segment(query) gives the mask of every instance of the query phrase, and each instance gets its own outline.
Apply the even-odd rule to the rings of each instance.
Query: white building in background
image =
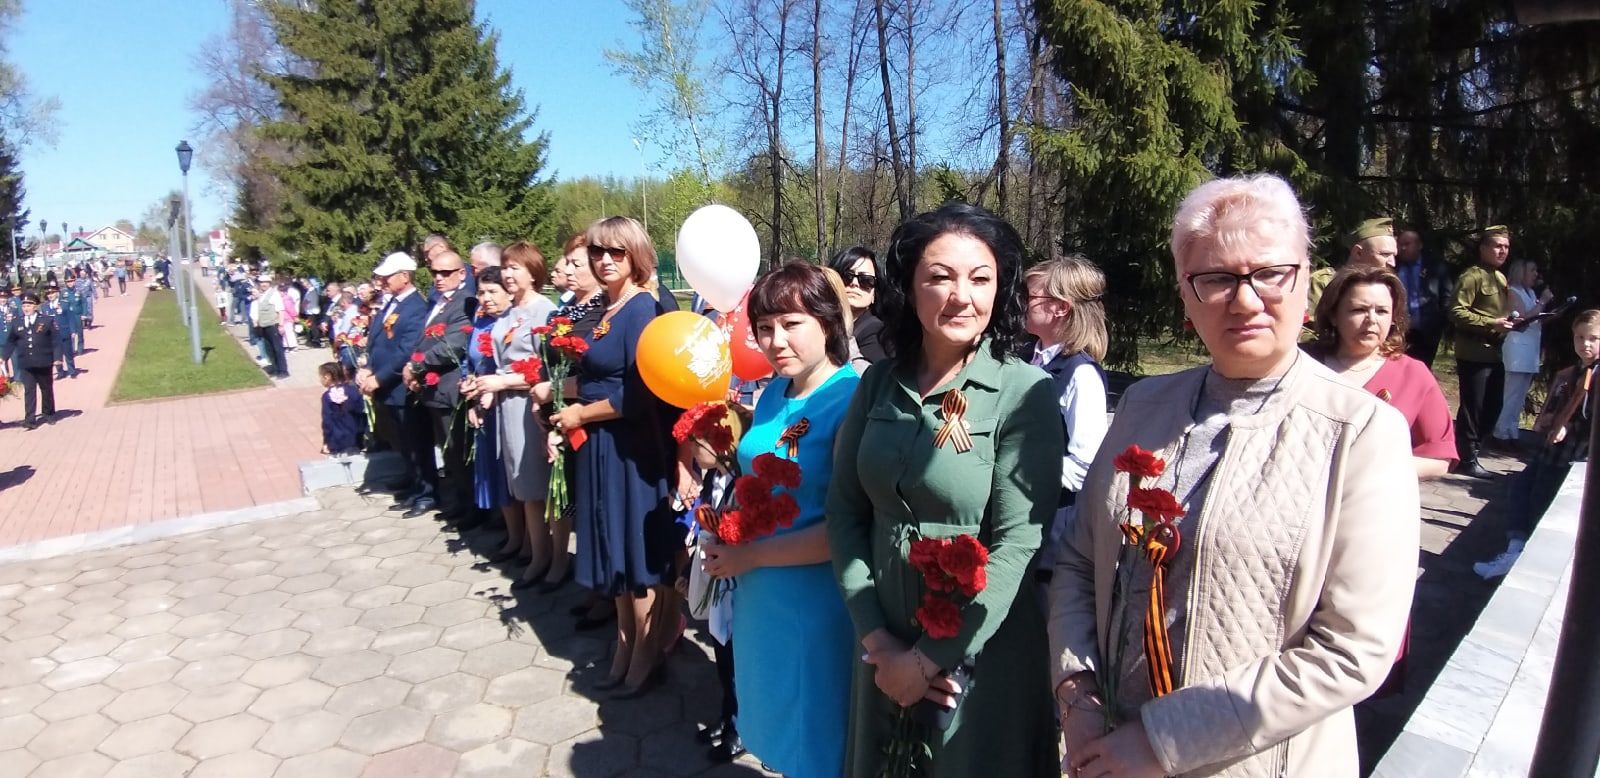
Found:
[[[227,228],[210,230],[208,235],[209,251],[219,259],[225,261],[231,258],[233,246]]]
[[[135,249],[135,239],[133,235],[115,226],[107,226],[93,232],[81,236],[84,241],[96,248],[114,254],[132,253]]]

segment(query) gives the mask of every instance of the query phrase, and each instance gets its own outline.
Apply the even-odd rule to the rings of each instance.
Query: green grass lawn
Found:
[[[165,290],[150,292],[143,306],[131,337],[127,355],[112,392],[111,402],[120,402],[195,395],[265,386],[271,382],[234,339],[218,325],[203,304],[199,309],[202,364],[193,364],[188,331],[180,319],[175,294]]]

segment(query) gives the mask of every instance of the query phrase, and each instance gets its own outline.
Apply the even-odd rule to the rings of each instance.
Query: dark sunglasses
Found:
[[[587,247],[587,253],[591,262],[598,261],[608,254],[614,258],[620,259],[626,255],[627,251],[625,248],[618,248],[592,245]]]
[[[449,277],[464,272],[464,268],[458,268],[454,269],[432,269],[431,271],[434,276],[439,277]]]
[[[840,274],[847,287],[853,282],[865,291],[873,291],[877,284],[877,277],[871,273],[845,272]]]

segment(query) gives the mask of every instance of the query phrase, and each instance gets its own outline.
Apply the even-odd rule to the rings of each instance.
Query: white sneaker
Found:
[[[1519,559],[1525,543],[1519,540],[1514,540],[1509,544],[1508,549],[1487,562],[1475,563],[1473,567],[1474,572],[1485,580],[1490,580],[1507,575]]]

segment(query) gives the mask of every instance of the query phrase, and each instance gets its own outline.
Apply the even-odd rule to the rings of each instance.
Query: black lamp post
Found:
[[[184,311],[190,329],[192,360],[199,365],[202,361],[198,329],[197,307],[195,303],[196,292],[192,286],[191,267],[185,267],[186,262],[169,266],[169,277],[176,273],[175,279],[178,287],[180,309]],[[181,140],[175,149],[183,179],[183,227],[184,241],[178,245],[189,261],[193,262],[192,228],[188,196],[188,177],[194,150],[186,140]]]

